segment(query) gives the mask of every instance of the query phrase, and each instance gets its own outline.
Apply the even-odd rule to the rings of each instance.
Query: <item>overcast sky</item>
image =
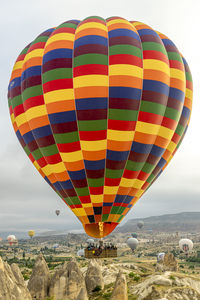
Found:
[[[200,22],[199,18],[200,0],[140,0],[136,1],[132,0],[117,1],[109,0],[78,0],[74,1],[58,0],[10,0],[4,1],[0,0],[0,13],[1,42],[0,51],[0,95],[1,99],[0,120],[0,139],[1,143],[0,152],[0,232],[24,231],[33,228],[38,231],[81,228],[80,223],[59,198],[44,181],[32,165],[19,144],[12,127],[9,115],[7,101],[7,87],[13,65],[20,51],[39,34],[48,28],[57,26],[67,20],[74,19],[83,19],[88,16],[97,15],[105,18],[118,15],[129,20],[138,20],[147,24],[171,38],[188,62],[193,76],[194,88],[194,97],[192,118],[188,131],[181,146],[170,164],[162,175],[139,201],[125,219],[123,223],[128,219],[168,213],[175,213],[183,211],[200,211],[200,101]],[[61,209],[61,215],[56,218],[55,209]]]

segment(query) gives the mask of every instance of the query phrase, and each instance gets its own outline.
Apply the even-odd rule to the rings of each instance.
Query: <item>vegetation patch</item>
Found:
[[[139,274],[135,274],[134,272],[130,272],[129,274],[129,278],[132,278],[134,281],[138,282],[140,279],[141,278]]]

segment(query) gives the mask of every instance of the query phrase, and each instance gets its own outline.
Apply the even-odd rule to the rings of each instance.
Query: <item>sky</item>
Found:
[[[199,121],[200,107],[199,97],[200,93],[200,85],[199,81],[200,75],[200,41],[199,37],[200,27],[199,13],[200,9],[200,0],[168,0],[164,1],[158,0],[144,0],[136,1],[132,0],[114,1],[103,0],[99,1],[91,0],[78,0],[74,1],[58,0],[9,0],[0,2],[0,12],[1,43],[0,52],[0,104],[0,190],[0,235],[4,232],[16,232],[20,234],[33,228],[38,232],[53,230],[65,230],[80,229],[81,225],[78,220],[51,188],[47,185],[26,156],[16,137],[10,121],[7,100],[7,87],[14,62],[21,50],[39,34],[48,28],[57,26],[67,20],[74,19],[83,19],[92,15],[97,15],[105,18],[113,16],[120,16],[129,20],[137,20],[145,23],[168,36],[176,45],[187,61],[192,72],[194,88],[193,109],[190,125],[182,144],[172,161],[159,178],[131,210],[122,223],[123,225],[129,218],[138,218],[169,213],[176,213],[186,211],[200,211],[200,125]],[[60,209],[61,213],[58,218],[55,214],[55,209]]]

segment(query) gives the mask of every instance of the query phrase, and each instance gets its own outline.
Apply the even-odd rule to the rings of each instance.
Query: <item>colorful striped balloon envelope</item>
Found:
[[[70,20],[57,27],[49,29],[41,34],[20,53],[13,68],[8,90],[8,99],[12,123],[19,141],[33,164],[46,181],[56,192],[79,219],[88,235],[99,238],[106,236],[118,225],[142,195],[160,175],[174,155],[182,140],[189,124],[192,102],[192,80],[188,65],[172,41],[142,22],[128,21],[117,16],[106,19],[98,17],[88,17],[82,21]]]

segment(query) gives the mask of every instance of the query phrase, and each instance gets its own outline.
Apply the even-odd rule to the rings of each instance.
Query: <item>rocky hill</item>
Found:
[[[176,259],[170,253],[167,262],[160,263],[155,266],[151,263],[139,263],[131,261],[127,263],[111,260],[90,260],[87,264],[86,260],[78,262],[73,259],[69,262],[56,268],[53,273],[49,272],[47,265],[42,255],[39,255],[37,259],[28,283],[28,290],[20,271],[16,264],[11,267],[0,259],[0,300],[47,300],[51,299],[58,300],[145,300],[174,300],[178,299],[189,300],[200,300],[200,280],[198,274],[187,274],[179,272],[177,268],[174,269],[174,265],[177,264]]]
[[[168,232],[200,232],[200,212],[182,212],[184,213],[173,214],[169,214],[158,216],[154,216],[141,219],[133,219],[128,220],[124,225],[117,228],[116,231],[124,233],[127,232],[132,232],[136,230],[137,230],[137,222],[140,220],[144,221],[144,226],[142,230],[146,231],[147,230],[152,229],[153,231]]]

